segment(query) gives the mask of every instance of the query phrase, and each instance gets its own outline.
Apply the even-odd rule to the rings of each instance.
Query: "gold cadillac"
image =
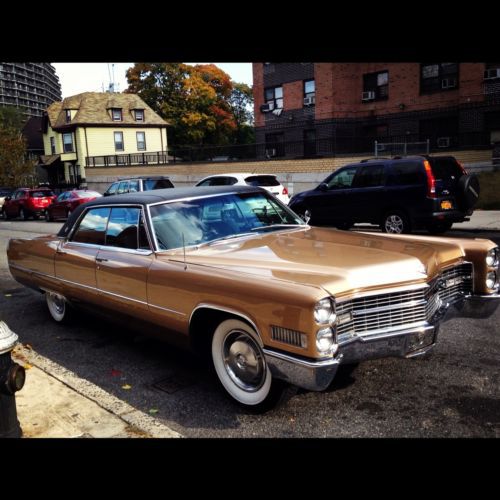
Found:
[[[58,323],[68,320],[76,308],[89,308],[140,321],[143,325],[160,327],[162,338],[210,355],[221,384],[235,401],[255,410],[266,410],[278,400],[284,382],[319,392],[330,385],[340,364],[388,356],[413,357],[426,353],[436,342],[439,324],[452,314],[482,318],[493,313],[499,302],[499,249],[491,240],[372,234],[311,227],[278,200],[260,188],[231,186],[210,188],[172,189],[100,198],[78,207],[57,235],[10,240],[7,252],[10,271],[18,282],[44,293],[50,314]]]

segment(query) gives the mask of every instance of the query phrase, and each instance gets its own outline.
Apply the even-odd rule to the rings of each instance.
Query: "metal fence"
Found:
[[[381,155],[426,154],[439,151],[467,149],[491,149],[489,134],[481,132],[471,132],[445,138],[435,137],[420,140],[417,134],[413,134],[381,138],[370,136],[336,136],[314,140],[282,141],[238,145],[198,146],[174,146],[165,151],[130,154],[121,154],[86,157],[86,168],[143,165],[159,165],[184,162],[234,162],[262,160],[274,160],[347,156],[354,154],[366,154],[371,156],[375,150],[375,156]]]

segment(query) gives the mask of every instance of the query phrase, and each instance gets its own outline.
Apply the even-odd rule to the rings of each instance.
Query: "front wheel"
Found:
[[[53,292],[46,292],[46,300],[49,311],[52,317],[56,322],[61,323],[69,323],[73,316],[73,310],[66,300],[63,296]]]
[[[388,233],[394,234],[398,234],[409,233],[411,229],[409,220],[407,216],[402,212],[398,211],[389,211],[384,217],[381,226],[382,231]]]
[[[214,333],[212,340],[212,358],[217,375],[224,388],[231,397],[246,408],[256,413],[260,413],[268,410],[275,406],[280,399],[283,392],[284,384],[279,380],[273,379],[269,368],[266,362],[260,339],[254,330],[247,324],[237,319],[228,319],[219,324]]]
[[[305,223],[310,224],[312,221],[312,212],[310,208],[304,207],[299,207],[301,208],[293,209],[295,212]]]

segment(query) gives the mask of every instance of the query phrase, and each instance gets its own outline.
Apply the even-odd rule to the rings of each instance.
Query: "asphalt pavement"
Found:
[[[28,344],[18,343],[12,354],[13,359],[26,368],[26,382],[24,388],[16,394],[17,414],[24,438],[177,438],[183,436],[157,420],[153,414],[148,414],[136,409],[120,399],[38,353]],[[460,236],[462,232],[473,233],[493,231],[500,231],[500,211],[475,211],[469,222],[455,224],[448,236]],[[12,289],[21,286],[8,275],[0,274],[0,291],[7,299]],[[8,222],[2,221],[3,226],[8,225],[12,230],[12,236],[30,231],[30,223],[22,221],[22,227],[14,221]],[[0,248],[1,255],[0,264],[5,264],[5,249]],[[367,226],[357,225],[356,229],[365,230]],[[52,224],[50,231],[57,231],[58,227]]]

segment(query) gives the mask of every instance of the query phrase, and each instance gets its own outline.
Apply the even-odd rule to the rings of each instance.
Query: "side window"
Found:
[[[420,162],[402,162],[392,163],[389,170],[389,176],[387,180],[387,185],[391,186],[414,185],[425,183],[425,176],[423,168]]]
[[[110,208],[96,208],[94,209],[90,209],[85,215],[81,221],[72,239],[75,242],[86,243],[100,245],[104,245],[106,228],[109,216]]]
[[[119,183],[117,191],[117,194],[123,194],[128,192],[129,181],[123,181]]]
[[[358,188],[378,187],[383,185],[384,175],[384,165],[373,165],[369,166],[365,166],[361,167],[354,180],[353,187]]]
[[[329,180],[328,184],[328,189],[349,188],[352,186],[353,180],[356,173],[358,167],[350,167],[344,169],[336,174]]]
[[[109,221],[106,232],[106,246],[112,246],[133,249],[138,249],[138,229],[140,213],[140,209],[135,207],[112,207]]]
[[[137,180],[131,180],[129,186],[128,191],[131,192],[139,192],[140,190],[140,182],[137,178]]]
[[[211,179],[206,179],[208,180],[205,180],[199,184],[197,185],[200,186],[210,186],[211,184]]]
[[[114,183],[108,188],[107,193],[111,195],[116,193],[119,183]]]

